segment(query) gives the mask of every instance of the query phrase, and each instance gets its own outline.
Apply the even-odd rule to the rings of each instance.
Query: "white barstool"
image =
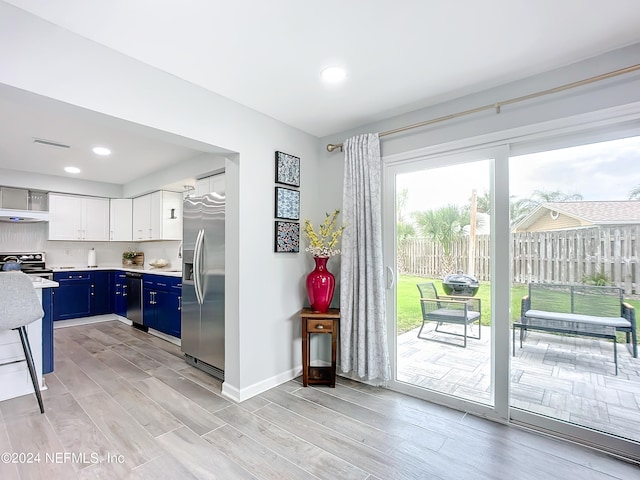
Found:
[[[6,272],[0,273],[0,330],[18,330],[26,359],[10,363],[26,361],[40,409],[41,413],[44,413],[44,409],[36,372],[25,326],[43,317],[44,313],[40,301],[30,278],[26,274],[19,272]]]

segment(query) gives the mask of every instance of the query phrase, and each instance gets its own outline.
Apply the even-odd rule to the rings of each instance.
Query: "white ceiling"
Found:
[[[222,153],[210,146],[77,107],[5,86],[0,86],[0,168],[4,168],[52,175],[73,177],[109,183],[123,184],[178,162],[191,159],[203,153]],[[113,151],[110,157],[101,157],[91,152],[94,146],[106,146]],[[35,143],[34,138],[66,145],[71,148],[64,148]],[[76,166],[82,169],[80,175],[66,174],[63,169],[67,166]]]
[[[314,2],[295,0],[186,0],[181,2],[113,0],[106,2],[98,0],[5,0],[9,3],[69,30],[310,133],[320,137],[553,69],[640,41],[640,2],[636,0],[483,0],[325,0]],[[63,124],[40,133],[31,129],[21,137],[53,135],[53,140],[72,141],[82,146],[96,141],[87,132],[76,139],[65,134]],[[323,85],[319,78],[320,69],[329,64],[344,66],[348,71],[347,81],[338,86]],[[152,156],[159,167],[174,153],[179,156],[194,153],[181,150],[172,153],[163,145],[166,157]],[[2,135],[0,148],[5,149],[11,140]],[[147,142],[139,145],[143,152],[154,148]],[[68,125],[74,122],[71,110]],[[99,179],[109,173],[100,172]]]

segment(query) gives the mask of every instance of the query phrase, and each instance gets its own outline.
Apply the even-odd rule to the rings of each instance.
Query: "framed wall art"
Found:
[[[299,220],[300,214],[300,191],[282,187],[275,187],[275,217],[280,219]]]
[[[284,153],[285,152],[275,151],[275,169],[276,175],[275,182],[296,187],[300,187],[300,158],[295,156]]]
[[[295,222],[281,221],[275,221],[275,241],[274,252],[291,252],[295,253],[299,252],[299,248],[300,240],[299,242],[300,224]]]

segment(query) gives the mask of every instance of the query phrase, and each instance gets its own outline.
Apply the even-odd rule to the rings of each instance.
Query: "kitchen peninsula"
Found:
[[[21,361],[24,356],[18,333],[11,330],[0,332],[0,363],[15,362],[0,366],[0,401],[33,393],[33,387],[26,363]],[[42,378],[43,370],[43,365],[52,362],[52,353],[53,331],[50,304],[51,292],[52,288],[58,287],[58,283],[44,278],[33,276],[32,280],[37,293],[42,302],[45,314],[43,318],[31,323],[26,327],[38,378],[38,382],[42,389],[46,388]]]

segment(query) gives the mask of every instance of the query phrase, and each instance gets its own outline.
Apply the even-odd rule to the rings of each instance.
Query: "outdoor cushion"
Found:
[[[433,320],[438,320],[440,317],[444,322],[455,323],[463,323],[465,318],[465,309],[453,309],[441,308],[432,311],[427,314],[427,317]],[[480,316],[480,312],[472,311],[466,311],[466,323],[472,323],[477,320]]]
[[[624,327],[628,328],[632,325],[629,321],[622,317],[605,317],[589,315],[544,311],[540,310],[527,310],[525,313],[525,317],[532,318],[536,318],[550,320],[569,321],[581,323],[587,323],[599,325],[613,326],[617,328]]]

